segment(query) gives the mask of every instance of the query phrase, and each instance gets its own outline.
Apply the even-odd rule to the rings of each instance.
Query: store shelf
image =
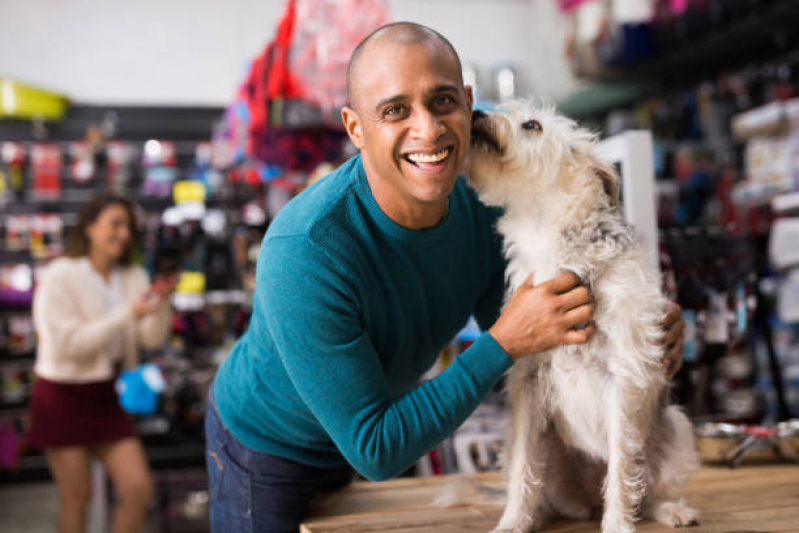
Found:
[[[205,465],[205,446],[204,442],[196,442],[177,445],[149,446],[145,444],[146,455],[153,470],[165,469],[188,468],[196,467]]]
[[[772,209],[778,213],[782,213],[799,210],[799,192],[782,194],[775,196],[772,200]]]
[[[604,114],[614,109],[626,106],[674,87],[688,85],[725,69],[735,67],[750,61],[782,54],[799,44],[799,0],[782,0],[763,7],[756,13],[730,23],[727,27],[710,33],[695,41],[690,42],[657,58],[641,63],[608,76],[588,83],[558,103],[559,111],[576,118],[581,118]]]
[[[769,205],[777,196],[787,192],[782,189],[772,184],[741,182],[734,187],[732,193],[732,198],[735,203],[740,206],[753,207],[763,207]]]
[[[0,471],[0,488],[5,484],[14,484],[24,482],[42,482],[52,480],[45,457],[42,454],[30,452],[18,458],[14,469],[10,470]]]
[[[35,351],[31,351],[20,353],[13,353],[4,348],[0,347],[0,365],[8,363],[15,363],[22,362],[31,361],[35,359]]]
[[[15,313],[26,313],[31,311],[32,301],[23,301],[21,302],[6,302],[0,303],[0,313],[6,313],[10,314]]]
[[[622,107],[656,93],[658,87],[655,83],[621,79],[617,80],[599,81],[589,83],[585,87],[564,100],[558,103],[558,110],[567,115],[577,118],[604,113],[617,108]]]
[[[799,98],[793,98],[786,101],[775,101],[737,115],[731,120],[731,127],[734,138],[740,142],[756,137],[785,134],[799,122]]]
[[[13,263],[28,263],[32,261],[32,256],[29,250],[8,250],[0,249],[0,264]],[[0,218],[0,222],[2,222],[2,218]]]
[[[107,106],[71,105],[59,123],[47,123],[48,137],[53,140],[68,141],[84,139],[87,127],[108,122],[115,125],[115,137],[129,141],[145,141],[149,139],[164,139],[184,141],[207,141],[215,123],[219,121],[224,111],[222,107],[176,106]],[[6,119],[0,129],[0,141],[31,142],[37,141],[31,126],[31,120],[15,119]]]
[[[28,400],[24,399],[19,401],[9,402],[0,401],[0,413],[4,412],[17,411],[27,411],[28,405]]]

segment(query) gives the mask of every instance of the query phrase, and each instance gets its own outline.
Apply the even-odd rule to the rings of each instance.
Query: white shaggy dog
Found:
[[[569,271],[576,273],[590,289],[594,298],[596,333],[586,345],[562,347],[520,359],[509,372],[508,390],[512,411],[512,428],[505,459],[509,498],[496,531],[526,532],[539,529],[549,515],[585,519],[601,515],[603,533],[634,532],[634,520],[641,515],[671,526],[697,525],[699,513],[679,499],[683,484],[699,465],[690,422],[677,407],[668,405],[666,376],[660,362],[664,352],[658,341],[667,304],[657,274],[618,208],[619,179],[613,168],[600,161],[594,152],[594,136],[561,115],[517,101],[504,107],[503,113],[475,113],[468,178],[485,203],[505,208],[498,224],[508,260],[508,281],[511,294],[533,273],[537,284]]]

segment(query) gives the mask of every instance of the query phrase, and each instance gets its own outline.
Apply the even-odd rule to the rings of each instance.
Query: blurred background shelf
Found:
[[[695,83],[722,70],[739,66],[748,62],[773,58],[796,48],[799,43],[799,0],[782,0],[766,4],[743,18],[720,25],[717,29],[701,34],[659,57],[644,60],[598,79],[587,82],[576,91],[558,102],[558,110],[575,118],[582,118],[606,113],[615,108],[626,106],[651,96]]]

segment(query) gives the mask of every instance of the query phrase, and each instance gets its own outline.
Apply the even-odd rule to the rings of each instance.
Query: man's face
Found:
[[[371,179],[376,180],[383,189],[391,191],[392,199],[404,209],[417,210],[426,206],[438,207],[445,201],[465,160],[470,143],[471,105],[471,88],[464,89],[455,58],[443,43],[432,41],[415,44],[380,42],[365,51],[357,71],[353,109],[345,109],[344,118],[350,138],[361,151],[365,167]]]

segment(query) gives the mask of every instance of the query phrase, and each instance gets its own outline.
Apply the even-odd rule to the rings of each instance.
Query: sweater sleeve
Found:
[[[492,273],[487,288],[478,301],[474,313],[475,318],[480,328],[485,331],[495,323],[499,316],[505,301],[506,285],[505,278],[507,261],[504,256],[501,238],[492,227],[491,232],[491,243],[488,255]]]
[[[504,269],[499,269],[492,277],[486,290],[479,300],[476,306],[474,316],[481,330],[486,331],[494,324],[499,317],[503,305],[506,286]]]
[[[75,280],[66,279],[65,271],[53,271],[44,276],[34,296],[33,309],[33,316],[35,327],[38,331],[46,330],[54,346],[58,346],[63,356],[83,360],[95,357],[98,351],[115,335],[120,333],[127,324],[135,319],[129,306],[122,306],[100,317],[90,320],[83,319],[75,313],[73,302],[80,296],[70,290]]]
[[[281,359],[293,384],[303,400],[350,464],[365,477],[374,480],[386,479],[400,474],[454,431],[473,411],[498,379],[511,366],[512,360],[488,333],[484,334],[443,373],[396,398],[390,396],[379,357],[361,320],[352,286],[336,265],[320,250],[303,240],[290,237],[272,239],[266,243],[255,296],[266,311],[267,324]]]

